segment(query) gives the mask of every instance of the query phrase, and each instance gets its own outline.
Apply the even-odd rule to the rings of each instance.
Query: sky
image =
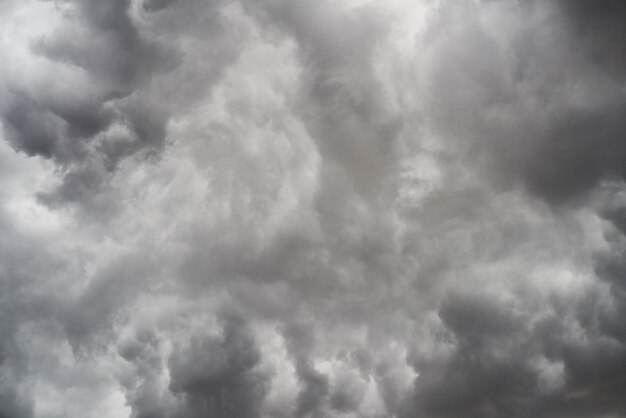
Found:
[[[0,418],[626,418],[626,35],[626,2],[615,0],[0,0]]]

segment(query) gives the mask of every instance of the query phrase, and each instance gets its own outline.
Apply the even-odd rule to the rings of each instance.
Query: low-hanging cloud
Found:
[[[618,417],[626,415],[626,330],[621,319],[626,313],[625,121],[626,9],[619,1],[460,1],[110,0],[6,0],[0,8],[0,148],[0,417],[24,418],[381,417]]]

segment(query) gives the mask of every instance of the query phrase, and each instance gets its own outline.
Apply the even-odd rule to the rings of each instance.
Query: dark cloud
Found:
[[[625,42],[624,38],[625,32],[623,20],[626,15],[626,8],[622,2],[611,0],[607,0],[591,3],[582,1],[560,2],[560,7],[565,11],[568,22],[575,38],[580,44],[587,59],[609,76],[623,83],[624,77],[624,69],[626,65],[626,55],[624,51]]]
[[[187,417],[202,417],[206,416],[227,417],[235,416],[244,417],[257,417],[265,394],[267,377],[259,370],[254,370],[261,358],[253,339],[248,333],[240,318],[226,317],[221,339],[193,336],[188,346],[181,347],[174,352],[169,361],[171,380],[169,388],[175,396],[181,400],[181,405],[174,416]]]
[[[107,210],[100,204],[95,204],[93,200],[112,199],[97,194],[108,193],[105,186],[120,162],[131,157],[143,159],[160,154],[165,146],[169,117],[178,104],[176,99],[190,80],[174,82],[179,92],[163,91],[154,87],[155,79],[168,75],[174,69],[181,73],[189,71],[175,40],[154,34],[150,25],[159,20],[174,36],[202,36],[188,9],[200,10],[207,18],[220,15],[219,2],[201,8],[192,1],[183,8],[177,20],[191,23],[168,29],[167,24],[175,13],[165,10],[169,4],[144,4],[145,15],[135,12],[133,3],[127,0],[116,0],[111,2],[83,1],[67,1],[56,4],[56,17],[63,23],[51,30],[51,34],[31,41],[28,47],[34,61],[28,64],[48,73],[38,79],[17,81],[7,86],[8,94],[2,110],[2,118],[5,135],[14,148],[29,155],[52,159],[66,175],[58,189],[42,194],[44,202],[61,206],[65,203],[76,203],[94,210]],[[225,44],[221,47],[205,47],[218,58],[211,64],[214,74],[203,71],[204,83],[208,88],[226,63],[238,53]],[[211,29],[215,36],[224,31]],[[214,17],[215,26],[223,25]],[[163,13],[153,17],[158,8]]]
[[[149,12],[158,12],[171,6],[179,0],[149,0],[142,3],[143,9]]]
[[[592,189],[600,180],[608,178],[623,178],[624,156],[622,143],[624,130],[623,77],[616,77],[614,71],[621,52],[621,37],[615,28],[624,27],[611,19],[622,9],[612,11],[611,2],[602,2],[587,9],[581,2],[563,2],[562,8],[550,3],[520,3],[515,5],[504,2],[452,13],[443,16],[451,21],[433,29],[431,49],[435,55],[432,77],[427,80],[428,94],[432,95],[431,113],[443,131],[460,141],[475,143],[471,148],[472,158],[488,158],[497,171],[498,182],[521,180],[532,193],[553,203],[569,200]],[[499,19],[513,19],[511,30],[503,33],[498,27],[491,28],[475,19]],[[602,63],[593,54],[605,55],[617,61]],[[604,51],[604,45],[610,45],[614,50]]]
[[[0,1],[0,13],[8,23],[0,31],[0,95],[0,417],[171,418],[224,417],[608,417],[625,415],[626,355],[626,217],[623,187],[625,171],[624,8],[618,1],[373,1],[222,1],[170,0]]]
[[[33,416],[31,408],[21,405],[18,396],[10,389],[0,394],[0,402],[2,403],[2,407],[0,407],[0,416],[4,418],[15,417],[28,417]]]
[[[21,96],[23,97],[17,97],[5,114],[5,122],[8,126],[8,131],[9,140],[17,146],[23,148],[28,155],[41,155],[49,158],[53,155],[55,145],[58,139],[59,122],[54,119],[54,115],[49,113],[30,98]]]
[[[110,2],[64,2],[59,5],[61,18],[66,25],[56,28],[51,36],[33,40],[30,48],[36,59],[48,61],[44,64],[35,61],[32,65],[47,65],[51,72],[49,84],[38,87],[39,80],[26,81],[21,87],[9,86],[9,96],[3,112],[3,124],[7,140],[18,150],[32,156],[40,156],[54,160],[68,175],[64,185],[50,197],[53,201],[79,202],[85,193],[79,192],[80,196],[66,190],[75,187],[97,193],[101,180],[94,182],[94,176],[105,177],[122,159],[143,149],[150,149],[157,152],[163,147],[168,116],[165,112],[150,108],[144,100],[126,99],[146,82],[168,59],[165,49],[143,36],[130,15],[130,2],[123,0]],[[89,160],[89,168],[81,163]]]

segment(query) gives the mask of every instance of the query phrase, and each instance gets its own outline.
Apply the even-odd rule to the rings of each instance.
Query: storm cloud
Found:
[[[248,418],[626,417],[626,216],[626,5],[619,1],[503,0],[319,0],[7,0],[0,4],[0,417],[14,418]]]

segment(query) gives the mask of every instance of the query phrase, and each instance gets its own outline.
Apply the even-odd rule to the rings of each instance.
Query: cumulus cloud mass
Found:
[[[0,418],[626,418],[626,2],[615,0],[0,0]]]

